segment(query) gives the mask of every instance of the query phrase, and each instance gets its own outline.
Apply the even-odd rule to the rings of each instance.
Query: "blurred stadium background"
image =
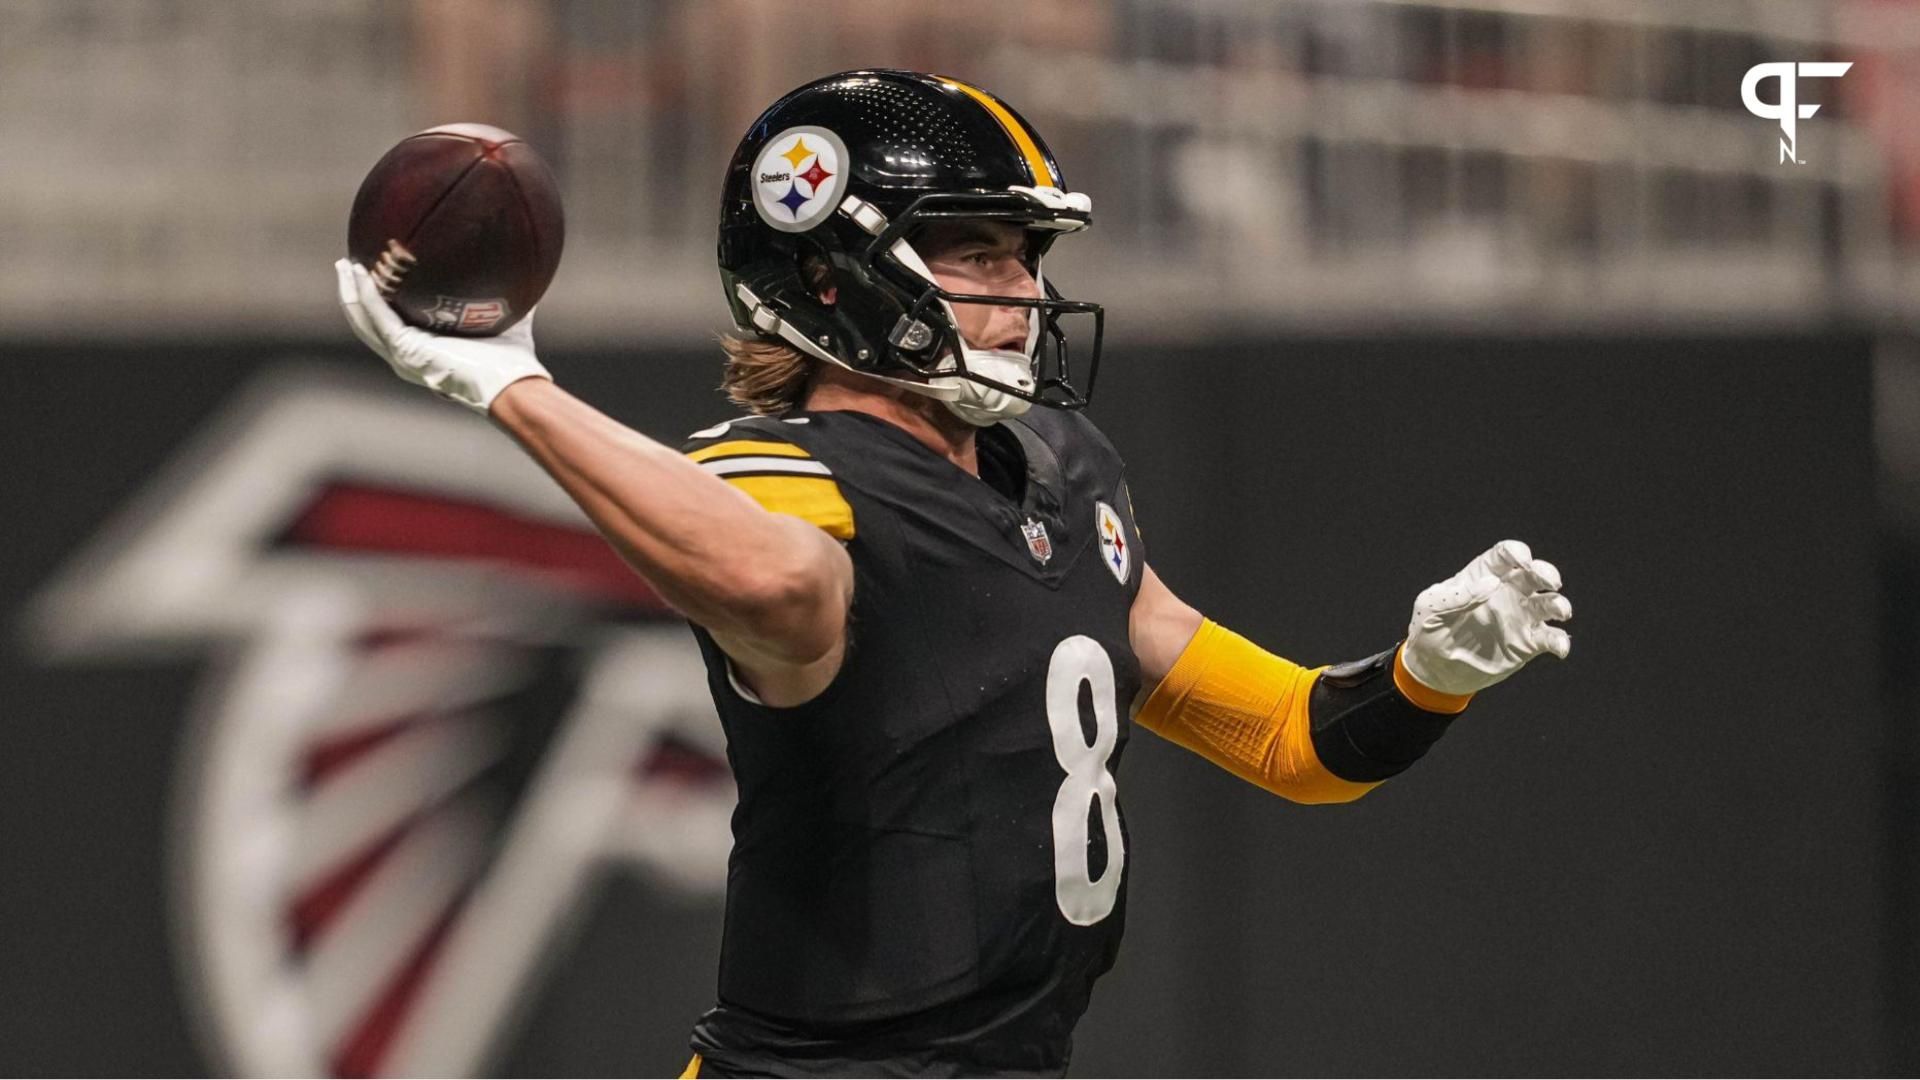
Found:
[[[1129,941],[1079,1034],[1079,1075],[1468,1074],[1913,1074],[1920,1063],[1920,130],[1920,2],[1783,0],[1130,0],[854,2],[0,0],[0,386],[8,557],[0,562],[6,752],[0,1070],[17,1074],[673,1074],[712,991],[730,790],[691,641],[496,432],[385,378],[341,325],[328,273],[361,175],[399,137],[453,119],[501,124],[534,142],[563,180],[571,235],[538,332],[561,382],[644,431],[670,441],[721,418],[713,228],[722,165],[749,120],[784,89],[856,65],[940,70],[995,89],[1045,133],[1098,226],[1057,248],[1051,276],[1108,307],[1111,344],[1093,414],[1128,455],[1157,570],[1200,608],[1286,654],[1318,663],[1384,648],[1418,589],[1503,535],[1558,561],[1580,606],[1575,655],[1491,693],[1422,767],[1351,808],[1293,808],[1144,738],[1120,775],[1135,847]],[[1844,78],[1802,80],[1796,164],[1779,160],[1779,126],[1742,107],[1742,74],[1771,61],[1851,61]]]

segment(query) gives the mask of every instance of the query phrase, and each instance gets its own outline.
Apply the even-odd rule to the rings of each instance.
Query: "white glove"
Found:
[[[1565,659],[1571,650],[1569,633],[1546,623],[1571,618],[1571,603],[1559,593],[1561,577],[1556,567],[1544,560],[1534,559],[1526,543],[1505,539],[1472,561],[1459,574],[1425,589],[1418,597],[1400,657],[1408,673],[1424,686],[1449,695],[1469,695],[1503,681],[1544,651]]]
[[[474,338],[438,335],[406,324],[384,299],[366,270],[344,258],[336,262],[339,302],[356,336],[391,366],[400,377],[485,415],[498,394],[511,384],[528,377],[552,378],[536,357],[532,336],[532,312],[499,336]]]

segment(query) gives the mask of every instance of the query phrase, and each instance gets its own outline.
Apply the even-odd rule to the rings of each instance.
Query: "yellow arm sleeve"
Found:
[[[1246,780],[1293,801],[1307,804],[1346,802],[1359,798],[1379,784],[1350,781],[1333,774],[1322,764],[1313,744],[1309,708],[1312,687],[1326,668],[1307,669],[1268,652],[1208,619],[1134,717],[1137,723]]]

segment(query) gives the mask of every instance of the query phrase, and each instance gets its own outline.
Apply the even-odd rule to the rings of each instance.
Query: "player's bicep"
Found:
[[[854,568],[846,547],[815,526],[787,515],[776,515],[793,527],[793,542],[809,552],[803,560],[810,583],[798,588],[784,618],[747,628],[707,627],[715,642],[727,656],[736,680],[760,703],[775,707],[790,707],[810,701],[832,682],[845,658],[848,617],[854,588]]]
[[[1173,594],[1149,566],[1144,568],[1140,586],[1130,609],[1129,624],[1130,641],[1141,668],[1143,691],[1149,691],[1165,678],[1200,628],[1203,618],[1199,612]]]

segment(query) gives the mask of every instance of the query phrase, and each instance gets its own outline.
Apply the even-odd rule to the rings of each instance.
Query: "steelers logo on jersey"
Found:
[[[781,132],[766,143],[753,165],[754,206],[762,219],[773,228],[787,232],[805,232],[827,218],[836,208],[845,189],[845,172],[851,164],[843,141],[829,129],[815,126],[798,126]]]
[[[1130,575],[1132,556],[1131,547],[1126,539],[1120,518],[1111,506],[1104,502],[1096,502],[1096,534],[1098,538],[1103,563],[1122,585],[1126,584]]]

